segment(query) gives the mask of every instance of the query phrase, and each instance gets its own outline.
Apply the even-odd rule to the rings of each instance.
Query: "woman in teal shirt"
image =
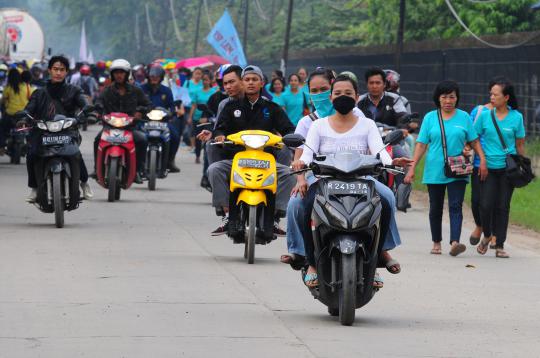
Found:
[[[498,77],[490,82],[490,101],[494,109],[490,111],[484,111],[474,124],[476,131],[482,136],[489,174],[486,181],[481,184],[481,215],[484,237],[480,242],[477,248],[478,253],[485,255],[492,235],[496,237],[496,257],[508,259],[509,255],[504,251],[504,244],[506,240],[511,200],[514,188],[507,180],[505,172],[507,154],[525,154],[525,130],[521,113],[517,111],[518,105],[513,85],[504,77]],[[494,121],[497,123],[507,147],[505,152],[496,128]]]
[[[434,92],[433,99],[437,109],[426,114],[423,121],[417,141],[412,166],[404,179],[405,183],[410,183],[414,180],[415,167],[427,150],[423,179],[423,183],[427,184],[430,204],[429,214],[431,234],[433,243],[432,254],[441,254],[442,230],[442,218],[445,192],[448,192],[448,200],[450,220],[450,255],[456,256],[465,251],[467,247],[460,243],[463,216],[462,211],[465,190],[468,179],[449,178],[444,175],[444,157],[442,145],[442,136],[439,118],[440,113],[444,126],[448,157],[461,155],[467,143],[480,155],[480,164],[479,175],[483,181],[487,173],[486,160],[476,132],[467,112],[457,109],[459,101],[459,88],[457,83],[453,81],[443,81],[437,85]]]
[[[198,107],[202,105],[206,106],[210,97],[215,93],[217,89],[216,87],[212,87],[213,77],[211,73],[205,70],[202,77],[202,81],[203,87],[200,91],[194,92],[192,99],[192,105],[188,122],[192,127],[192,137],[195,138],[195,162],[200,164],[200,156],[202,148],[202,142],[195,137],[203,130],[197,125],[208,122],[208,115]]]
[[[296,126],[300,120],[304,116],[303,112],[305,107],[307,107],[307,101],[305,97],[305,93],[299,89],[300,81],[300,77],[296,74],[291,74],[288,79],[289,83],[289,89],[282,96],[283,98],[284,108],[288,116],[292,123]]]
[[[282,78],[275,78],[271,81],[269,91],[272,96],[272,101],[279,105],[279,106],[283,108],[284,107],[284,103],[283,98],[284,98],[285,82]]]

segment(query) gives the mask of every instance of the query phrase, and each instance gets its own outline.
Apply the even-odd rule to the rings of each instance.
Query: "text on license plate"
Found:
[[[367,195],[369,188],[368,184],[359,182],[339,182],[327,182],[327,188],[330,194],[346,194]]]
[[[248,168],[269,169],[270,167],[270,161],[265,160],[249,159],[239,159],[238,162],[238,166],[241,167]]]
[[[125,136],[107,136],[106,139],[107,142],[112,143],[126,143],[129,141],[129,137]]]
[[[59,136],[50,136],[42,137],[42,144],[45,145],[54,145],[69,144],[71,141],[71,137],[66,135],[63,135]]]

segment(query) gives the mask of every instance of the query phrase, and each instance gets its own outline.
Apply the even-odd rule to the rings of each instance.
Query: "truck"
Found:
[[[13,61],[32,60],[42,60],[45,54],[45,39],[43,31],[38,21],[27,12],[23,10],[14,8],[2,8],[0,11],[0,57],[6,57]]]

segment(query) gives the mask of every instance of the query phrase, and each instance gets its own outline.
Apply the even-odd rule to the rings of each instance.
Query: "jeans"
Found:
[[[315,266],[314,248],[312,234],[309,224],[311,217],[316,190],[316,185],[310,185],[309,189],[304,199],[297,196],[290,199],[287,210],[287,245],[290,253],[298,254],[307,257],[308,264]],[[382,209],[381,218],[381,238],[384,238],[383,250],[388,251],[400,245],[401,241],[395,217],[396,210],[395,199],[392,191],[383,184],[372,178],[366,178],[375,182],[375,187],[381,198]]]
[[[514,188],[508,181],[504,169],[494,170],[490,169],[488,176],[485,181],[480,183],[481,189],[481,213],[484,237],[496,236],[496,244],[497,248],[504,248],[504,244],[506,240],[509,219],[510,205]]]
[[[170,132],[170,137],[169,156],[168,161],[174,161],[177,152],[180,145],[181,134],[183,130],[183,117],[180,118],[176,116],[168,123],[168,127]]]
[[[450,221],[450,243],[455,241],[459,243],[461,234],[463,217],[462,212],[462,206],[467,182],[463,180],[459,180],[444,184],[427,184],[430,203],[429,216],[432,241],[438,243],[442,241],[442,221],[444,201],[446,191],[448,191],[448,201]]]

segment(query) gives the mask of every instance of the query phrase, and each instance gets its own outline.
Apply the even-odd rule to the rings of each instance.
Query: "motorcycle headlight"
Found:
[[[330,220],[334,222],[336,225],[346,229],[348,228],[348,223],[346,218],[336,209],[327,202],[324,206],[326,213],[329,217]]]
[[[38,122],[37,124],[38,128],[43,130],[47,130],[47,125],[43,122]]]
[[[263,181],[262,187],[264,187],[272,185],[275,181],[275,176],[272,172],[272,174],[268,176],[264,182]]]
[[[73,119],[69,119],[67,120],[66,120],[63,126],[63,130],[64,129],[71,127],[73,125],[74,121]]]
[[[233,177],[233,181],[237,184],[242,186],[246,186],[245,180],[241,177],[242,176],[235,171],[234,170]]]
[[[61,131],[64,125],[65,120],[59,120],[61,121],[47,122],[47,130],[51,132],[57,132]]]
[[[268,142],[269,138],[268,136],[264,135],[251,135],[245,134],[247,135],[242,135],[241,138],[245,145],[253,149],[258,149],[262,147]]]

